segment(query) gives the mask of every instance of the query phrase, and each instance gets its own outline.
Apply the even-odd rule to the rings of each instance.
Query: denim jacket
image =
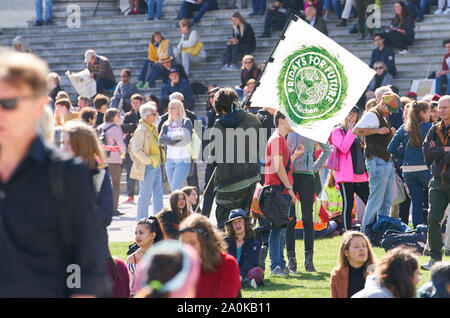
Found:
[[[421,134],[421,142],[419,147],[413,147],[410,142],[410,138],[408,133],[405,129],[405,124],[399,127],[399,128],[395,135],[389,144],[387,149],[393,156],[402,160],[404,166],[426,165],[425,159],[422,148],[422,144],[426,136],[428,131],[431,127],[431,123],[423,122],[420,124]]]

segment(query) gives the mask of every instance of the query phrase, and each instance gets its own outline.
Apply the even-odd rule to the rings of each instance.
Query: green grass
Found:
[[[291,274],[287,277],[282,277],[278,276],[272,277],[269,274],[269,256],[266,260],[266,272],[264,282],[264,286],[257,289],[245,289],[241,291],[244,298],[328,298],[331,296],[329,286],[330,274],[336,263],[338,254],[341,237],[321,239],[316,239],[314,243],[314,264],[317,272],[313,273],[304,272],[304,249],[303,240],[296,240],[296,254],[299,274]],[[122,242],[118,243],[110,243],[111,254],[126,260],[128,247],[132,242]],[[421,270],[421,280],[418,286],[419,287],[430,279],[430,272]],[[373,251],[379,260],[385,253],[384,249],[375,247]],[[429,258],[421,256],[419,260],[420,265],[427,262]],[[448,261],[449,257],[444,257],[443,261]]]

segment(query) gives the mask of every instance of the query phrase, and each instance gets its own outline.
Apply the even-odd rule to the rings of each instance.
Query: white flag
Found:
[[[276,46],[259,80],[259,84],[254,90],[249,100],[250,107],[271,107],[280,110],[286,116],[294,131],[301,135],[319,142],[326,142],[334,126],[343,121],[346,116],[355,105],[376,73],[366,64],[328,37],[298,17],[293,16]]]

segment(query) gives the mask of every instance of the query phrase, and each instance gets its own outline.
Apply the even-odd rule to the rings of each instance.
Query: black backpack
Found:
[[[108,146],[106,138],[106,132],[111,128],[116,126],[118,126],[114,124],[109,127],[105,129],[104,130],[104,126],[98,128],[99,135],[99,139],[103,146]],[[111,152],[103,147],[105,151],[107,159],[110,156]]]

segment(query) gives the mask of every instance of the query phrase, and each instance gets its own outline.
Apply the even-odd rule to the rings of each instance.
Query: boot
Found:
[[[316,272],[315,267],[314,269],[313,258],[313,250],[308,250],[306,251],[305,252],[305,270],[308,272]]]
[[[295,251],[289,251],[287,252],[288,262],[288,268],[291,273],[296,273],[297,265],[295,254]]]
[[[258,267],[260,267],[264,272],[265,270],[265,262],[268,252],[268,246],[261,246],[260,256],[259,259],[259,263]]]

